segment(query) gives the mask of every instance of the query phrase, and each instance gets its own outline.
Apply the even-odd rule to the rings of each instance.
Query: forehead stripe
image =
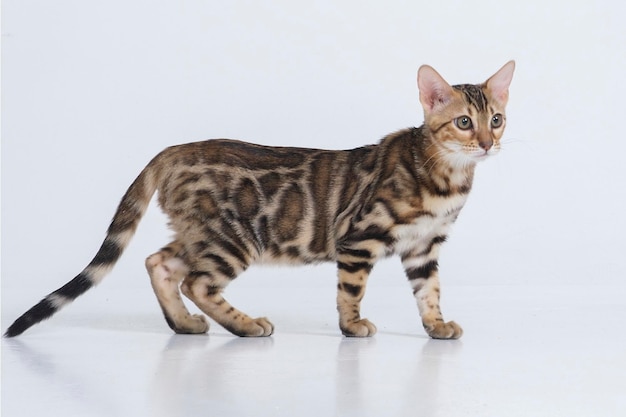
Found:
[[[479,111],[485,111],[488,105],[488,101],[482,89],[480,86],[468,84],[461,85],[456,85],[452,87],[462,92],[466,98],[467,101],[472,105]]]

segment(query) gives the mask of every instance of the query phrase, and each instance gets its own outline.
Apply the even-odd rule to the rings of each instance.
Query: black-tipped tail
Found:
[[[119,259],[124,249],[130,240],[149,204],[151,198],[157,189],[156,170],[160,160],[158,155],[141,173],[129,188],[120,202],[115,215],[110,225],[103,243],[91,262],[82,272],[69,282],[46,297],[16,320],[5,333],[5,337],[16,337],[32,326],[50,317],[64,306],[71,302],[101,281]]]
[[[17,319],[7,330],[4,335],[6,337],[14,337],[19,335],[35,324],[52,316],[58,309],[50,302],[45,298]]]
[[[85,273],[81,273],[72,280],[46,297],[17,319],[7,330],[4,335],[6,337],[14,337],[21,334],[32,326],[40,322],[49,318],[53,315],[66,304],[72,301],[92,287],[93,283]]]

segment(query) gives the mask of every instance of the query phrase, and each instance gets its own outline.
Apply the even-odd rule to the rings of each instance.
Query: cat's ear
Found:
[[[431,67],[427,65],[424,65],[419,68],[417,76],[417,80],[419,91],[419,97],[423,107],[426,112],[429,113],[438,108],[446,105],[453,98],[453,91],[451,86]]]
[[[509,88],[513,75],[515,67],[515,61],[512,60],[507,63],[497,72],[491,77],[485,83],[493,98],[499,101],[501,104],[506,105],[509,93]]]

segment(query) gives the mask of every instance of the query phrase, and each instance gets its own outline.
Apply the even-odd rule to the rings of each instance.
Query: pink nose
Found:
[[[479,140],[479,146],[486,151],[488,151],[493,145],[493,140],[489,139],[485,140]]]

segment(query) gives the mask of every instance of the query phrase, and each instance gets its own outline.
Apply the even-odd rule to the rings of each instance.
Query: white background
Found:
[[[342,149],[373,143],[394,130],[423,123],[415,79],[417,67],[428,62],[451,83],[482,82],[511,58],[518,62],[511,89],[504,152],[478,168],[474,190],[442,254],[442,282],[466,285],[493,284],[620,284],[626,274],[624,255],[625,171],[623,167],[626,36],[623,6],[616,2],[588,1],[551,2],[373,1],[314,2],[112,1],[108,2],[9,0],[3,2],[2,31],[2,284],[5,297],[12,287],[30,286],[38,298],[75,275],[93,257],[122,193],[152,156],[169,145],[218,137],[238,138],[259,143]],[[145,219],[134,242],[114,273],[125,285],[146,287],[142,259],[169,241],[165,221],[155,206]],[[393,276],[396,283],[404,279],[396,259],[374,269],[374,277]]]
[[[169,241],[166,220],[155,206],[148,212],[135,238],[109,278],[52,319],[16,339],[2,339],[2,414],[10,417],[47,414],[97,416],[249,415],[330,416],[612,416],[624,415],[626,290],[624,130],[626,86],[626,7],[616,1],[262,1],[3,0],[2,9],[2,329],[43,296],[69,280],[93,258],[122,193],[151,158],[168,145],[217,137],[237,138],[267,144],[347,149],[375,142],[391,131],[423,123],[415,78],[418,66],[430,63],[451,83],[482,82],[510,59],[516,59],[503,152],[478,167],[474,189],[442,252],[441,267],[444,316],[458,321],[466,331],[461,341],[429,341],[420,326],[415,304],[397,259],[386,260],[374,268],[363,310],[380,328],[377,337],[361,340],[342,338],[336,325],[334,265],[295,268],[252,268],[226,291],[234,304],[253,315],[268,315],[276,325],[276,335],[262,339],[235,339],[213,322],[209,336],[173,336],[162,319],[143,266],[144,258]]]

